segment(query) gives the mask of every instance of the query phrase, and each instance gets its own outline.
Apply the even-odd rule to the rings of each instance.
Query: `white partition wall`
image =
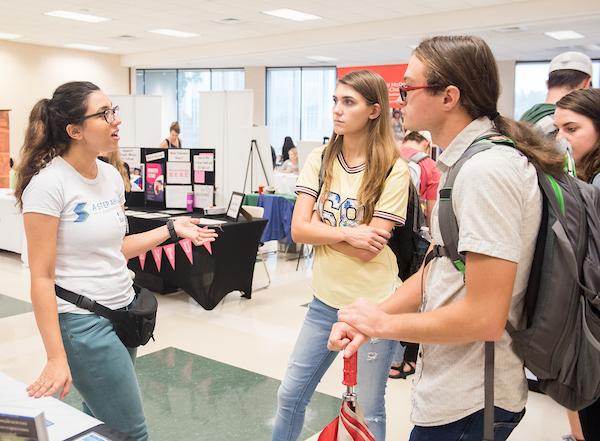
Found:
[[[120,145],[124,147],[158,147],[162,139],[166,138],[169,133],[161,133],[162,115],[162,97],[158,96],[130,95],[113,95],[109,97],[112,101],[114,105],[119,105],[119,115],[122,120],[119,132],[120,138]]]
[[[251,140],[256,138],[267,173],[272,173],[272,166],[270,148],[266,127],[253,127],[253,91],[249,90],[242,91],[229,91],[199,92],[199,148],[214,148],[216,157],[216,205],[227,205],[232,191],[242,191],[249,192],[266,183],[257,153],[254,153],[254,172],[253,185],[254,189],[250,189],[250,176],[245,190],[244,180]]]

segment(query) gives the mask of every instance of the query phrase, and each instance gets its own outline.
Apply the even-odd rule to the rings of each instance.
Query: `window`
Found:
[[[267,125],[269,133],[269,139],[276,152],[280,154],[285,136],[291,136],[296,144],[300,138],[301,82],[301,69],[267,69],[267,101],[266,105],[267,113]]]
[[[146,70],[144,77],[144,93],[147,95],[158,95],[163,97],[162,104],[162,123],[163,131],[167,136],[169,132],[169,127],[172,122],[177,120],[177,74],[175,69],[170,70]]]
[[[324,136],[330,136],[332,131],[331,109],[336,80],[336,70],[333,66],[326,68],[267,68],[267,123],[270,141],[277,153],[281,153],[283,141],[286,136],[291,136],[296,144],[301,140],[310,141],[322,141]]]
[[[220,70],[214,69],[210,72],[212,73],[211,82],[211,90],[215,91],[224,90],[244,90],[244,74],[243,70],[223,69]]]
[[[186,147],[198,147],[194,141],[199,139],[198,127],[199,95],[199,91],[211,91],[211,74],[210,70],[178,70],[178,120],[180,123],[182,144]]]
[[[244,86],[244,69],[137,69],[136,74],[136,94],[145,95],[159,95],[163,97],[162,129],[166,137],[170,124],[174,121],[180,121],[182,143],[184,147],[192,148],[196,147],[199,138],[198,127],[198,100],[200,91],[221,90],[242,90]]]
[[[530,108],[534,105],[545,101],[547,89],[546,84],[548,77],[549,62],[518,62],[515,67],[515,89],[514,94],[515,98],[514,111],[514,115],[517,120]],[[600,82],[600,61],[593,61],[593,70],[592,83],[596,88]]]

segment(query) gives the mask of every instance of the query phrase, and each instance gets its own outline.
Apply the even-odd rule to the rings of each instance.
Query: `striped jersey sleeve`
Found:
[[[308,157],[306,162],[301,171],[296,185],[295,192],[296,194],[303,193],[310,195],[317,199],[320,190],[319,185],[319,176],[321,164],[321,156],[325,146],[321,146],[312,150]]]
[[[409,182],[410,178],[407,164],[403,159],[399,158],[394,165],[390,174],[385,182],[383,191],[375,207],[373,216],[391,221],[398,225],[404,225],[406,216],[409,191]]]

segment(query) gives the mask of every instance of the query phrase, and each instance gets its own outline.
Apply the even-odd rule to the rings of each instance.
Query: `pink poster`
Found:
[[[163,166],[159,163],[146,163],[146,200],[158,202],[164,202],[164,183]]]

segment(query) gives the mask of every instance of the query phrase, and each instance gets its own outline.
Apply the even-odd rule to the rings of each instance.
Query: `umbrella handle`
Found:
[[[352,356],[348,358],[344,358],[343,379],[343,383],[341,384],[351,387],[357,385],[357,357],[358,355],[356,351]]]

